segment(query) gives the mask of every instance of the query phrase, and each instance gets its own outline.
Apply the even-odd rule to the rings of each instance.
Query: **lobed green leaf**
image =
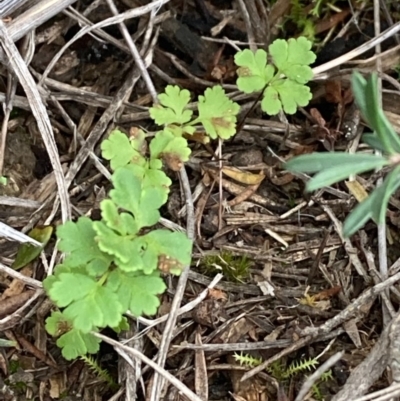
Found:
[[[313,76],[312,69],[308,66],[315,61],[316,57],[315,53],[311,51],[312,43],[304,37],[300,37],[296,39],[292,38],[287,41],[282,39],[275,40],[269,47],[269,51],[273,61],[279,72],[283,74],[288,78],[300,84],[304,84],[311,80]]]
[[[274,76],[275,70],[272,65],[267,64],[267,54],[263,49],[258,49],[255,53],[249,49],[246,49],[237,53],[234,58],[235,64],[240,67],[237,72],[238,77],[237,81],[237,85],[240,90],[245,93],[251,93],[262,90],[271,80]]]
[[[90,293],[96,289],[97,283],[94,279],[83,274],[73,273],[60,273],[55,277],[56,279],[49,288],[48,295],[59,307],[65,307],[72,303],[87,297]]]
[[[98,285],[86,296],[72,303],[63,311],[64,315],[73,322],[73,326],[84,333],[88,333],[95,328],[112,327],[118,326],[122,317],[122,313],[125,312],[117,294],[106,287]]]
[[[118,208],[113,201],[109,199],[106,199],[101,202],[100,206],[102,214],[103,219],[107,226],[118,233],[122,236],[128,235],[134,235],[138,233],[139,229],[137,226],[136,222],[132,215],[128,213],[119,213]],[[93,225],[95,231],[99,234],[99,230],[96,230],[96,224]]]
[[[153,187],[162,193],[163,198],[162,203],[163,204],[167,201],[170,187],[172,183],[171,179],[161,169],[163,166],[161,160],[151,160],[143,166],[132,164],[125,167],[132,172],[134,176],[140,179],[142,188],[144,189]]]
[[[50,287],[48,292],[51,299],[60,307],[66,307],[63,312],[63,316],[68,320],[72,322],[74,328],[86,333],[97,327],[104,327],[108,326],[113,327],[119,324],[123,311],[120,303],[115,293],[100,285],[100,283],[89,277],[82,274],[72,273],[59,273]]]
[[[166,288],[164,281],[160,278],[158,274],[146,275],[136,275],[128,274],[117,269],[110,274],[107,284],[111,291],[115,291],[122,305],[124,310],[130,310],[135,316],[148,315],[154,315],[157,311],[160,302],[157,296],[158,294],[162,294]]]
[[[190,263],[192,247],[192,243],[185,234],[177,232],[173,232],[163,229],[154,230],[143,236],[139,239],[144,242],[142,246],[143,252],[142,251],[143,265],[147,267],[152,267],[151,271],[157,269],[159,258],[165,256],[175,261],[176,270],[181,270]]]
[[[303,107],[308,104],[312,97],[309,87],[288,79],[282,79],[272,82],[271,84],[264,92],[264,96],[261,103],[261,109],[270,115],[275,115],[279,113],[279,111],[283,109],[286,114],[295,114],[299,106]]]
[[[132,146],[132,143],[125,134],[115,129],[111,134],[108,139],[104,140],[101,144],[102,155],[105,159],[110,161],[111,169],[115,171],[117,168],[122,167],[134,160],[137,162],[139,160],[143,161],[144,159],[142,155]]]
[[[136,270],[142,269],[142,261],[140,255],[140,249],[135,242],[135,237],[130,235],[123,236],[108,227],[103,221],[93,222],[97,233],[97,238],[100,248],[105,252],[116,257],[115,263],[120,266],[129,266],[129,269]]]
[[[112,259],[109,255],[101,251],[95,239],[96,233],[93,227],[93,222],[87,217],[84,216],[79,218],[77,222],[67,222],[57,228],[57,236],[59,240],[58,248],[62,251],[68,253],[68,255],[63,264],[73,267],[86,266],[87,270],[95,274],[99,273],[100,274],[108,269],[111,263]]]
[[[61,348],[63,357],[67,360],[71,360],[75,359],[80,356],[88,354],[96,354],[99,350],[99,346],[100,340],[91,334],[89,333],[84,333],[76,329],[71,330],[60,337],[57,341],[57,346]]]
[[[174,160],[176,165],[182,166],[184,162],[188,161],[191,151],[188,145],[187,140],[181,137],[176,137],[172,132],[166,129],[164,131],[158,132],[151,142],[150,145],[150,150],[151,158],[162,158],[168,161]],[[173,170],[175,171],[179,171],[180,167]]]
[[[186,109],[187,106],[190,100],[190,92],[187,90],[182,90],[177,86],[168,85],[165,90],[165,93],[159,95],[160,104],[154,106],[149,110],[151,118],[160,126],[164,125],[177,124],[182,125],[189,122],[192,116],[192,111]]]
[[[117,206],[126,210],[132,213],[135,219],[138,229],[145,227],[151,226],[157,223],[160,217],[159,208],[164,204],[166,199],[165,194],[165,188],[161,188],[157,186],[144,186],[141,180],[133,175],[131,169],[127,167],[122,167],[115,172],[112,179],[115,188],[110,191],[110,197]]]
[[[60,332],[70,330],[72,327],[72,322],[66,319],[66,318],[61,312],[57,311],[53,311],[51,315],[46,319],[46,322],[45,327],[47,332],[53,336],[58,336]],[[65,328],[68,330],[63,330]]]
[[[236,133],[236,129],[237,115],[240,110],[240,106],[236,103],[229,99],[222,87],[218,86],[214,86],[213,88],[207,88],[203,96],[199,96],[198,108],[199,114],[197,121],[201,122],[204,127],[207,134],[213,139],[219,138],[224,139],[228,139]]]

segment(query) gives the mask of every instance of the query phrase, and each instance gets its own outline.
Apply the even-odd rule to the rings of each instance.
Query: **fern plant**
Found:
[[[278,381],[284,381],[297,375],[302,373],[306,374],[314,371],[319,364],[318,358],[310,358],[308,359],[303,359],[299,361],[295,360],[288,366],[286,366],[279,361],[274,361],[271,365],[267,367],[267,372]],[[252,368],[258,366],[263,362],[262,358],[256,358],[248,354],[241,353],[234,353],[234,359],[242,365]],[[315,383],[313,387],[313,392],[317,399],[323,399],[318,384],[332,379],[332,373],[330,369],[329,371],[324,373],[319,382]]]
[[[280,361],[276,361],[267,367],[267,371],[275,378],[279,380],[284,380],[294,376],[301,373],[311,372],[318,366],[319,362],[316,358],[310,358],[298,361],[294,361],[288,366],[284,366]],[[234,353],[234,359],[242,365],[247,366],[252,368],[258,366],[263,362],[261,358],[256,358],[250,355],[241,353],[241,354]]]

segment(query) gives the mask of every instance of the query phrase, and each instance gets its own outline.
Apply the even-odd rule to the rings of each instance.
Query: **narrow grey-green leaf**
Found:
[[[352,89],[358,105],[362,114],[373,130],[376,132],[382,143],[386,152],[390,154],[399,153],[400,151],[400,139],[399,137],[386,117],[380,105],[379,101],[377,79],[377,74],[372,74],[366,81],[358,72],[354,72],[352,78]]]
[[[369,119],[367,113],[366,95],[366,91],[367,81],[358,71],[353,72],[351,79],[352,90],[356,103],[365,119],[369,124]]]
[[[353,235],[356,231],[363,227],[368,220],[373,219],[377,225],[385,220],[387,208],[390,197],[400,186],[400,166],[397,166],[392,172],[388,174],[381,186],[374,190],[369,196],[369,197],[359,204],[350,214],[346,219],[343,226],[343,235],[346,237]]]
[[[362,136],[362,141],[368,145],[372,148],[379,151],[384,152],[386,151],[383,144],[382,143],[376,133],[367,133]]]
[[[364,163],[370,163],[374,165],[384,165],[389,163],[387,159],[381,156],[370,154],[365,154],[359,153],[355,154],[351,154],[344,152],[325,152],[323,153],[315,153],[299,156],[294,158],[285,164],[285,169],[296,172],[311,173],[318,172],[327,168],[331,168],[337,166],[339,167],[345,164],[352,164],[355,166]]]
[[[373,200],[371,195],[355,207],[349,215],[345,220],[342,231],[345,238],[348,238],[364,226],[372,217],[372,208],[371,208]]]
[[[374,197],[374,201],[372,205],[372,211],[373,215],[372,217],[377,224],[385,222],[386,215],[388,204],[391,196],[400,186],[400,166],[398,166],[390,172],[386,177],[381,186],[377,188],[374,192],[377,195]]]
[[[347,178],[353,174],[359,174],[373,169],[380,168],[384,165],[389,163],[386,159],[378,157],[374,157],[372,158],[356,164],[354,163],[347,163],[322,170],[321,172],[316,175],[308,182],[306,187],[307,191],[313,191],[320,188],[331,185],[335,183],[339,182]]]

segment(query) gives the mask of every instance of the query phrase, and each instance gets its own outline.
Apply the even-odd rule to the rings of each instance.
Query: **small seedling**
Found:
[[[276,115],[282,110],[288,114],[294,114],[299,106],[302,107],[307,106],[312,97],[310,88],[305,84],[313,78],[313,72],[310,66],[315,60],[316,56],[311,50],[312,43],[304,37],[286,40],[276,39],[268,48],[271,62],[268,62],[268,53],[260,48],[255,53],[248,49],[238,52],[235,56],[235,63],[239,66],[237,83],[238,89],[246,93],[251,93],[262,91],[261,109],[269,115]]]

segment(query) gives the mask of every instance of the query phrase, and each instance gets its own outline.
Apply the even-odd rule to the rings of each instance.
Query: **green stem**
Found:
[[[107,279],[109,274],[109,272],[106,272],[99,280],[97,283],[98,286],[103,286],[103,285]]]

